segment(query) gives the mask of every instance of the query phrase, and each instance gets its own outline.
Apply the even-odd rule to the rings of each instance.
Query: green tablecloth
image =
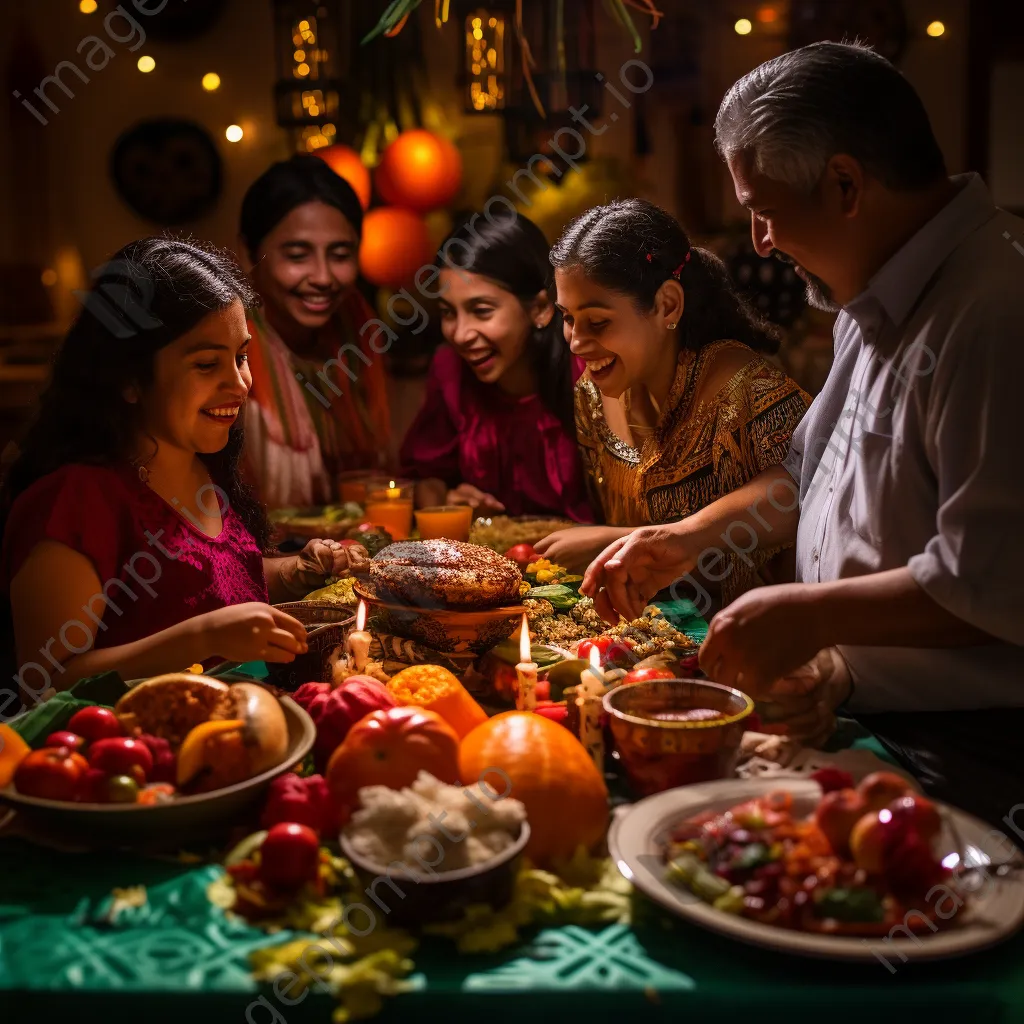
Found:
[[[795,1019],[906,1024],[908,1014],[919,1013],[922,1020],[976,1024],[1024,1021],[1024,936],[992,951],[942,965],[900,965],[893,975],[883,965],[847,966],[789,957],[732,943],[650,909],[646,923],[592,931],[574,927],[539,932],[524,947],[500,955],[459,957],[445,940],[426,941],[415,954],[417,990],[390,1000],[378,1020],[549,1021],[572,1014],[588,1021],[620,1021],[640,1015],[645,1022],[712,1019],[724,1021],[791,1022]],[[314,991],[300,1004],[290,1008],[251,980],[246,957],[251,950],[269,944],[266,934],[228,918],[206,901],[205,888],[220,870],[214,866],[196,867],[111,855],[62,855],[12,840],[0,842],[0,875],[5,880],[0,909],[0,1021],[77,1020],[207,1022],[329,1021],[334,1001]],[[136,884],[148,886],[147,906],[125,910],[110,924],[103,918],[111,889]]]
[[[390,1000],[377,1020],[383,1023],[414,1020],[542,1022],[578,1017],[588,1022],[712,1020],[773,1024],[811,1018],[835,1024],[903,1024],[916,1014],[924,1024],[1019,1024],[1024,1021],[1024,934],[998,948],[944,964],[899,964],[893,975],[880,963],[845,965],[786,956],[732,942],[675,919],[638,897],[642,910],[633,927],[617,925],[593,931],[571,926],[534,932],[521,947],[494,956],[458,956],[448,940],[425,940],[414,955],[416,990]],[[12,839],[0,839],[0,1024],[57,1020],[202,1024],[235,1021],[252,1024],[328,1022],[336,1003],[318,991],[291,1007],[251,979],[247,954],[280,939],[226,916],[206,900],[205,889],[222,869],[212,864],[193,866],[126,855],[59,853]],[[108,919],[111,890],[136,885],[147,886],[147,903]],[[860,746],[882,753],[872,736],[845,722],[836,746]],[[664,610],[697,640],[702,622],[693,607]]]

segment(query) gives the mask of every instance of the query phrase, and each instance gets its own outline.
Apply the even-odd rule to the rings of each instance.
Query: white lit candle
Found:
[[[601,668],[601,654],[595,645],[590,651],[590,668],[582,672],[580,682],[576,689],[576,703],[579,713],[580,740],[590,755],[599,772],[604,773],[604,739],[601,727],[602,700],[605,690],[604,674]]]
[[[360,599],[356,620],[356,629],[349,634],[347,641],[347,649],[354,668],[356,672],[362,672],[366,666],[371,642],[371,634],[365,630],[367,611],[365,602]]]
[[[536,706],[536,690],[538,667],[531,659],[531,644],[527,616],[524,612],[520,636],[520,662],[516,665],[517,679],[517,709],[523,711],[533,711]]]

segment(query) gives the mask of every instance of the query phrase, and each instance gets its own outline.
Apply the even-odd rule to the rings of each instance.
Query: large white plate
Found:
[[[674,826],[683,820],[707,810],[724,810],[738,803],[783,788],[793,793],[796,815],[809,814],[822,795],[817,783],[796,779],[733,779],[687,786],[652,796],[616,812],[609,834],[609,849],[620,871],[642,892],[685,920],[746,943],[800,955],[850,961],[881,961],[895,968],[906,961],[956,957],[1006,940],[1024,924],[1024,878],[1020,871],[998,878],[995,867],[1008,861],[1011,850],[990,827],[962,811],[939,804],[948,822],[939,841],[943,857],[960,848],[948,823],[950,819],[963,845],[964,880],[976,889],[943,930],[909,938],[901,931],[892,938],[839,937],[800,932],[768,925],[716,910],[687,891],[664,880],[661,843]],[[936,895],[929,906],[953,907]]]

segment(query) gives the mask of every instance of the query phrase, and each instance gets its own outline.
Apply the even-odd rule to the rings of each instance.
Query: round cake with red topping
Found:
[[[519,602],[522,577],[516,564],[488,548],[463,542],[439,539],[435,540],[398,542],[385,547],[371,560],[370,577],[376,592],[382,599],[419,607],[467,610],[492,608]]]

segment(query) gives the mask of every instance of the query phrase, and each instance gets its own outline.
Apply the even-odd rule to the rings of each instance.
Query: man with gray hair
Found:
[[[887,60],[859,44],[817,43],[769,60],[737,82],[723,99],[716,123],[716,144],[732,175],[738,200],[750,211],[754,248],[793,265],[815,307],[837,310],[834,363],[822,392],[797,430],[786,463],[679,523],[640,529],[599,555],[583,583],[604,615],[633,617],[658,590],[695,569],[706,580],[721,579],[722,551],[795,543],[797,583],[755,588],[714,617],[700,659],[710,678],[810,715],[828,714],[843,700],[934,793],[999,818],[1022,799],[1016,753],[1024,706],[1024,543],[1012,534],[1024,521],[1024,463],[1016,440],[1024,374],[1024,338],[1019,301],[1024,289],[1024,259],[1013,243],[1024,236],[1022,222],[996,208],[978,174],[949,177],[922,103],[911,86]]]

